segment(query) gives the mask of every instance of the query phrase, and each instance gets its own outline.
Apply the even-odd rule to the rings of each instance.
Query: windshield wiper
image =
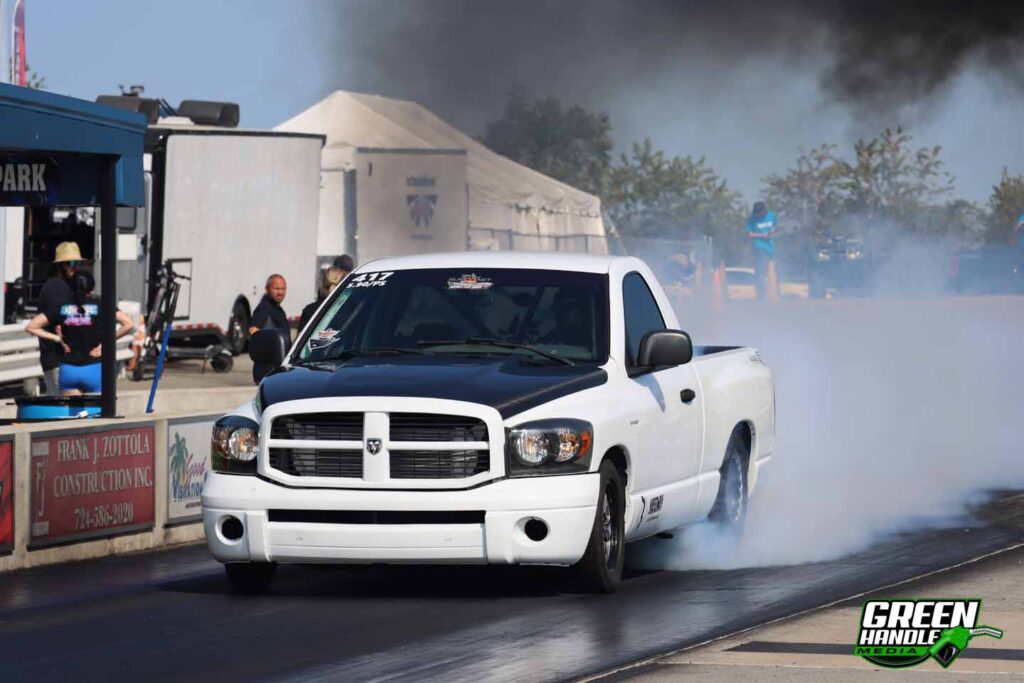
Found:
[[[452,345],[480,345],[529,351],[539,356],[571,366],[576,364],[570,360],[541,350],[531,345],[505,341],[498,339],[473,337],[460,340],[427,340],[418,342],[419,345],[424,346],[429,345],[433,346]]]
[[[428,352],[419,349],[396,347],[373,347],[367,348],[347,350],[318,359],[320,361],[345,360],[360,356],[373,356],[397,354],[427,355]]]

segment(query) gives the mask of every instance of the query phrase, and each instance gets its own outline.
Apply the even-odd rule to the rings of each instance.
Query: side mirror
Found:
[[[288,346],[282,330],[272,329],[262,329],[252,335],[249,347],[249,355],[254,363],[254,379],[258,382],[264,376],[281,365],[286,355]]]
[[[638,367],[679,366],[690,362],[693,356],[693,348],[690,336],[685,332],[677,330],[662,330],[647,333],[641,341],[637,362]]]

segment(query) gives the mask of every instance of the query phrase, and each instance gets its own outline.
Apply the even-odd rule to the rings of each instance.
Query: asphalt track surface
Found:
[[[34,569],[0,576],[0,680],[252,680],[564,680],[595,674],[951,566],[1024,542],[1024,526],[1016,497],[1003,493],[984,520],[892,537],[859,554],[837,561],[797,566],[718,571],[633,573],[617,594],[606,596],[576,594],[561,571],[480,567],[282,567],[270,595],[237,596],[230,591],[219,565],[199,546]]]

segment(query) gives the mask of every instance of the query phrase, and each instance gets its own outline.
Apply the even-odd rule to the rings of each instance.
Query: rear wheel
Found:
[[[718,494],[709,516],[709,520],[723,531],[739,536],[742,532],[747,517],[748,501],[747,472],[744,458],[736,438],[730,442],[725,459],[720,470],[720,482]]]
[[[607,460],[601,464],[598,503],[588,545],[583,557],[574,567],[584,591],[598,593],[610,593],[615,591],[621,580],[625,551],[624,516],[625,494],[622,476],[611,461]]]
[[[224,565],[227,578],[235,591],[240,593],[251,594],[264,592],[269,586],[275,576],[277,567],[276,563],[262,562],[243,562],[241,563],[229,563]]]

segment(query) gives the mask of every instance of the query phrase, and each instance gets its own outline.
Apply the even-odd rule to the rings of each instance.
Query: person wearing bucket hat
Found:
[[[100,393],[102,389],[101,364],[101,350],[103,320],[100,314],[100,301],[92,295],[96,282],[89,272],[83,270],[76,273],[73,279],[73,301],[54,309],[45,309],[32,319],[26,327],[26,331],[40,338],[60,344],[64,352],[59,369],[59,388],[63,395],[76,395],[84,393]],[[117,339],[130,333],[136,328],[131,318],[121,310],[117,310],[115,315],[118,326],[116,333]],[[59,334],[46,331],[47,326],[57,326]]]
[[[40,292],[38,302],[40,312],[58,310],[74,301],[72,282],[83,260],[78,244],[72,240],[57,244],[54,258],[55,272],[44,284]],[[45,395],[55,396],[60,394],[59,383],[59,370],[64,352],[62,346],[48,338],[40,337],[40,362],[44,372]],[[44,329],[53,335],[56,331],[54,325],[49,325]]]

